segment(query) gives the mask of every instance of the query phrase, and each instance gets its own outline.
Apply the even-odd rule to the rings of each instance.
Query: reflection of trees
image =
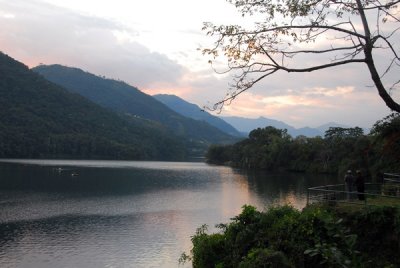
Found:
[[[59,170],[51,166],[28,165],[15,163],[0,163],[0,189],[9,190],[23,190],[55,193],[78,194],[87,196],[100,195],[127,195],[169,189],[206,189],[218,174],[220,168],[212,169],[181,169],[160,170],[148,168],[111,168],[77,167],[72,166],[64,167]],[[75,171],[80,176],[71,176]]]
[[[240,213],[241,207],[245,204],[249,204],[258,205],[254,197],[250,188],[249,187],[249,183],[246,176],[239,172],[231,172],[228,177],[227,174],[221,174],[221,206],[222,212],[224,217],[230,218],[234,215]]]
[[[321,174],[292,173],[288,172],[276,172],[272,173],[267,171],[259,170],[244,170],[240,171],[247,176],[250,189],[258,195],[267,205],[272,203],[279,202],[283,203],[288,202],[292,203],[296,207],[302,207],[306,197],[307,188],[318,185],[340,183],[337,177],[331,175]]]

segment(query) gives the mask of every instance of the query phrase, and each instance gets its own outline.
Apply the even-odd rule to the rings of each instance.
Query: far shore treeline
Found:
[[[400,117],[398,113],[394,113],[375,123],[367,136],[360,127],[348,128],[334,127],[326,131],[324,137],[315,137],[311,138],[303,136],[291,137],[286,131],[272,127],[259,128],[251,131],[247,139],[231,145],[214,145],[209,148],[206,157],[208,162],[214,164],[224,164],[241,168],[276,170],[286,170],[300,172],[331,173],[342,174],[348,169],[361,169],[368,175],[374,176],[379,172],[395,172],[400,170]]]

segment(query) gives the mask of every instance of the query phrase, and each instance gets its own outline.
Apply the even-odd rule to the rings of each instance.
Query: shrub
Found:
[[[384,267],[399,266],[400,262],[393,257],[399,254],[400,214],[398,208],[386,208],[366,209],[356,212],[339,213],[330,207],[318,206],[310,206],[300,211],[288,206],[273,207],[264,212],[257,211],[255,207],[249,206],[244,206],[242,212],[229,223],[218,225],[222,232],[215,234],[206,234],[206,226],[200,227],[192,238],[193,247],[191,251],[193,262],[193,267],[331,267]]]
[[[263,248],[261,249],[252,249],[248,254],[243,261],[239,263],[239,268],[253,268],[260,267],[281,268],[291,268],[293,267],[288,260],[284,253],[279,251],[275,251],[268,249]]]

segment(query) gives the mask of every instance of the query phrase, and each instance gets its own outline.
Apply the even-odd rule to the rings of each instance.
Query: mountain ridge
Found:
[[[336,127],[349,128],[349,126],[332,122],[327,123],[317,127],[311,127],[307,126],[299,128],[296,128],[282,121],[268,118],[261,116],[257,118],[249,118],[234,116],[215,116],[201,110],[198,106],[187,101],[175,95],[163,94],[158,94],[153,96],[173,110],[185,116],[193,118],[197,120],[208,120],[209,123],[214,125],[224,131],[223,122],[221,125],[221,120],[236,131],[230,133],[238,137],[245,137],[253,130],[259,128],[263,128],[267,126],[272,126],[279,129],[287,129],[289,134],[293,137],[301,136],[302,135],[307,137],[324,136],[325,132],[330,127]]]
[[[294,137],[302,135],[307,137],[324,136],[325,132],[330,127],[336,127],[349,128],[349,126],[333,122],[330,122],[317,127],[307,127],[296,128],[282,121],[266,118],[262,116],[255,118],[248,118],[233,116],[221,116],[222,120],[223,119],[240,131],[248,134],[252,130],[258,128],[263,128],[267,126],[272,126],[279,129],[287,129],[289,134]]]
[[[326,130],[330,127],[338,127],[349,128],[349,126],[333,122],[330,122],[317,127],[307,127],[296,128],[282,121],[266,118],[262,116],[255,118],[248,118],[233,116],[221,116],[222,119],[226,121],[240,131],[248,134],[252,130],[258,128],[263,128],[267,126],[272,126],[279,129],[287,129],[289,134],[294,137],[302,135],[307,137],[324,136]]]
[[[222,119],[218,117],[214,116],[203,110],[198,106],[183,99],[175,95],[165,94],[157,94],[152,96],[176,112],[184,116],[192,118],[196,120],[204,121],[226,133],[238,137],[242,137],[241,133],[232,126]]]
[[[185,117],[175,112],[151,96],[141,92],[138,88],[131,86],[124,82],[97,76],[75,67],[68,67],[55,64],[53,65],[40,65],[31,69],[50,81],[64,87],[69,91],[79,94],[87,98],[103,107],[110,109],[116,112],[155,121],[165,126],[176,135],[185,138],[194,142],[197,146],[204,147],[208,144],[215,143],[225,143],[230,141],[234,141],[233,137],[206,123]]]

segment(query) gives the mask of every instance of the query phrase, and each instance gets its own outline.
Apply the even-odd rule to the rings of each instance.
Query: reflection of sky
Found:
[[[222,179],[222,190],[221,195],[222,193],[221,207],[223,216],[227,218],[240,213],[240,207],[245,204],[253,203],[251,199],[251,194],[249,191],[248,183],[245,177],[239,174],[232,173],[229,177]]]
[[[285,204],[290,205],[298,209],[302,209],[306,204],[307,200],[302,196],[296,195],[294,191],[290,191],[286,193],[281,193],[280,196],[278,203],[281,204]]]
[[[305,203],[305,188],[327,183],[327,178],[311,175],[240,171],[225,167],[217,167],[199,163],[149,162],[115,161],[77,161],[19,160],[15,162],[32,165],[0,163],[0,236],[4,235],[4,228],[12,231],[8,233],[9,239],[2,243],[0,238],[0,252],[6,252],[4,258],[0,258],[0,267],[7,261],[24,265],[33,262],[37,267],[74,266],[85,263],[85,267],[100,267],[127,264],[123,267],[177,267],[177,260],[182,252],[189,252],[191,247],[190,238],[202,224],[208,224],[210,233],[216,231],[215,224],[228,223],[229,219],[239,214],[244,204],[255,205],[260,211],[272,204],[289,203],[300,209]],[[55,166],[67,166],[72,169],[60,174],[54,171]],[[70,170],[79,171],[79,176],[73,178],[69,174]],[[20,182],[11,189],[7,188],[10,182]],[[42,265],[44,260],[48,260],[48,266]]]

